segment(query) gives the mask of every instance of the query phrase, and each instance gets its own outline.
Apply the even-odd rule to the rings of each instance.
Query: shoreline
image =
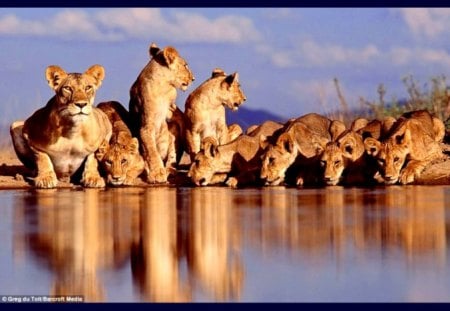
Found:
[[[0,148],[0,190],[26,190],[35,189],[26,179],[30,172],[28,169],[26,169],[17,157],[11,145],[7,145]],[[447,153],[450,152],[450,145],[443,145],[443,149],[445,153],[443,158],[435,161],[425,169],[419,178],[415,182],[409,185],[434,185],[439,186],[450,185],[450,155]],[[127,187],[138,187],[142,188],[153,187],[193,187],[190,184],[185,182],[187,177],[181,175],[180,178],[176,178],[175,182],[163,185],[151,185],[142,181],[134,186],[124,186]],[[57,187],[52,189],[85,189],[80,185],[74,184],[69,182],[59,181]],[[354,186],[360,188],[365,186]],[[296,188],[294,187],[285,187],[288,188]],[[352,186],[344,186],[347,187],[354,187]],[[384,186],[381,184],[378,186]]]

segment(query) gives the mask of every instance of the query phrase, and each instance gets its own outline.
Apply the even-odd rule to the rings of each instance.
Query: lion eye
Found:
[[[71,87],[67,86],[63,86],[65,87],[62,87],[62,89],[64,92],[71,93],[72,91]]]
[[[113,163],[109,160],[106,160],[105,163],[107,166],[111,166],[112,164]]]
[[[122,159],[121,162],[121,164],[126,164],[127,163],[127,159]]]
[[[336,166],[340,165],[341,161],[340,160],[336,160],[334,163],[335,167]]]
[[[269,157],[269,163],[272,164],[275,160],[275,158],[273,157]]]
[[[85,91],[88,92],[89,92],[94,88],[90,85],[89,85],[85,87]]]
[[[394,157],[394,162],[398,162],[399,161],[399,157]]]

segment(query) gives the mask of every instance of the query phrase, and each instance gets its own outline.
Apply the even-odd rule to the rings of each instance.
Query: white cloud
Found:
[[[387,55],[388,59],[392,64],[400,66],[409,64],[413,63],[426,65],[435,64],[440,65],[445,68],[450,68],[450,54],[446,51],[442,49],[420,48],[413,48],[413,49],[401,47],[393,47]]]
[[[7,15],[0,17],[0,34],[9,35],[51,36],[66,39],[75,39],[102,41],[111,41],[124,40],[130,38],[142,38],[146,41],[148,37],[180,42],[240,43],[259,41],[262,37],[254,25],[252,20],[246,17],[235,15],[226,15],[211,19],[199,14],[177,11],[169,16],[164,16],[162,10],[154,8],[126,8],[124,9],[108,9],[95,13],[90,14],[80,9],[68,9],[42,20],[22,19],[14,15]]]
[[[279,67],[304,66],[304,67],[313,66],[317,66],[321,67],[326,66],[330,66],[342,64],[365,64],[370,63],[371,60],[379,56],[380,52],[376,46],[371,43],[360,49],[346,47],[338,45],[320,44],[312,40],[305,40],[296,47],[288,49],[274,51],[270,49],[265,49],[263,53],[270,54],[273,64]]]
[[[444,32],[450,27],[450,8],[400,8],[399,11],[404,20],[411,31],[416,35],[423,35],[429,38],[436,38]]]

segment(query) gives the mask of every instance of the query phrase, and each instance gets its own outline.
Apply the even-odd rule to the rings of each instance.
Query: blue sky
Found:
[[[46,103],[53,93],[46,83],[44,74],[46,66],[56,64],[70,72],[82,72],[95,63],[105,66],[106,76],[95,101],[117,100],[128,106],[129,88],[149,59],[148,48],[152,41],[163,47],[172,44],[188,62],[197,79],[186,92],[179,92],[177,104],[183,110],[186,96],[211,75],[212,68],[219,67],[229,73],[239,71],[241,85],[247,96],[246,107],[256,109],[264,109],[286,118],[299,116],[309,112],[325,113],[339,106],[332,78],[338,77],[345,96],[351,105],[358,106],[359,96],[371,100],[377,99],[377,88],[380,83],[385,84],[387,99],[407,97],[402,78],[412,74],[421,86],[429,82],[431,77],[446,75],[450,70],[450,9],[433,8],[169,8],[0,8],[0,94],[2,101],[2,123],[28,117],[32,112]]]

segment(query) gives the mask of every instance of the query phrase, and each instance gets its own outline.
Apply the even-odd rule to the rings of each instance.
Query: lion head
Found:
[[[341,178],[343,172],[345,168],[345,159],[340,147],[336,142],[329,142],[326,146],[320,160],[320,164],[324,171],[324,182],[328,185],[337,185]]]
[[[215,68],[212,73],[212,78],[221,79],[219,90],[217,90],[217,95],[223,106],[227,107],[235,112],[245,100],[246,102],[246,97],[244,93],[241,88],[239,81],[239,74],[236,72],[227,76],[224,71],[219,68]]]
[[[187,63],[185,59],[180,56],[177,50],[173,47],[169,46],[161,50],[155,43],[151,43],[149,50],[150,56],[164,68],[168,69],[166,78],[174,87],[185,91],[191,83],[191,82],[195,80],[194,76]]]
[[[56,97],[57,112],[63,120],[69,120],[73,122],[80,122],[84,120],[91,114],[95,96],[96,90],[100,87],[105,76],[105,72],[103,67],[99,65],[93,65],[84,74],[76,73],[66,73],[61,67],[52,65],[46,69],[46,78],[50,87],[56,92],[55,98]]]
[[[265,181],[266,185],[278,185],[284,182],[286,170],[294,163],[298,153],[298,151],[294,142],[291,137],[286,133],[282,133],[278,139],[275,145],[269,145],[267,149],[262,158],[262,164],[260,178]]]
[[[216,139],[212,137],[207,137],[202,140],[202,146],[200,151],[196,154],[194,159],[191,165],[189,170],[188,175],[194,183],[198,186],[205,186],[211,183],[213,177],[217,172],[217,166],[216,164],[218,160],[218,143]]]
[[[357,162],[364,154],[365,149],[361,135],[352,130],[350,130],[341,134],[336,141],[327,143],[321,157],[320,163],[324,170],[324,182],[328,185],[337,185],[339,182],[346,167],[351,163]]]
[[[386,141],[387,142],[382,142],[370,137],[365,139],[364,142],[366,152],[377,160],[380,175],[385,184],[395,184],[399,180],[401,171],[405,163],[409,150],[407,139],[404,135],[398,135],[393,138]]]
[[[99,160],[105,175],[107,183],[114,186],[127,185],[133,185],[135,182],[135,176],[130,176],[130,172],[135,171],[144,171],[144,161],[139,152],[139,143],[137,138],[133,137],[128,144],[121,144],[115,143],[111,145],[107,144],[99,148],[96,154],[97,159]]]

